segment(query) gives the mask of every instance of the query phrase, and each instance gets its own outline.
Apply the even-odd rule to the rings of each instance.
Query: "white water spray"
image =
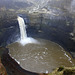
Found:
[[[20,37],[20,42],[23,46],[29,43],[37,43],[37,40],[34,39],[30,37],[27,37],[26,28],[26,26],[23,18],[19,16],[18,16],[17,20],[18,20],[20,30],[20,34],[21,38]]]

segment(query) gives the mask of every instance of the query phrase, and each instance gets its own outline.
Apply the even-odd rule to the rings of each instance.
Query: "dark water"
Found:
[[[62,47],[57,44],[52,42],[48,40],[40,39],[36,39],[41,43],[39,44],[28,44],[24,46],[20,45],[22,44],[17,43],[13,43],[7,46],[10,50],[10,54],[13,58],[17,60],[17,61],[21,66],[23,68],[27,70],[35,72],[40,72],[38,73],[43,72],[45,73],[46,72],[50,72],[57,67],[62,66],[74,66],[75,62],[75,60],[71,58],[70,54],[66,52],[65,51]]]

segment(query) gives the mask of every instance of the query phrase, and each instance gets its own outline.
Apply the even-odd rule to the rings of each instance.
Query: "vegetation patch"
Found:
[[[64,67],[62,66],[60,67],[59,67],[58,71],[60,71],[64,70]]]

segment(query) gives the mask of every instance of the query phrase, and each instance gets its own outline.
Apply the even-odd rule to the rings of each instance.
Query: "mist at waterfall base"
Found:
[[[19,16],[18,16],[17,20],[18,20],[20,31],[20,41],[19,41],[23,46],[29,43],[37,43],[39,42],[31,37],[27,37],[26,28],[26,26],[23,18]]]

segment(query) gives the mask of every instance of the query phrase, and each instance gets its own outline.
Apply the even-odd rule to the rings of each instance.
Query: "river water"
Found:
[[[27,45],[23,46],[19,43],[18,42],[14,43],[11,44],[6,47],[10,49],[10,54],[12,57],[13,58],[20,64],[22,68],[28,70],[29,71],[42,73],[43,72],[44,73],[54,71],[52,70],[60,66],[66,66],[66,67],[70,66],[74,66],[75,64],[75,59],[72,58],[69,53],[64,50],[61,46],[55,43],[48,40],[42,39],[38,39],[40,38],[37,39],[39,43],[34,44],[30,43],[31,44],[25,44]]]

